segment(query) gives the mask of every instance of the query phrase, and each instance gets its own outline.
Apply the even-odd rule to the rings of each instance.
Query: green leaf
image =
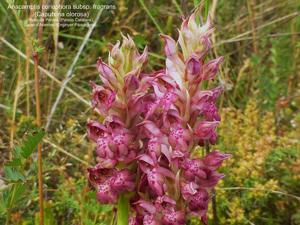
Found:
[[[17,146],[16,146],[13,152],[13,158],[20,158],[22,150],[21,147]]]
[[[32,135],[29,136],[22,145],[21,148],[22,149],[21,154],[25,159],[29,158],[29,157],[33,152],[44,136],[45,134],[45,132],[41,130],[39,130],[36,134]]]
[[[3,195],[3,199],[5,203],[7,209],[9,209],[13,207],[15,203],[19,201],[25,192],[25,185],[23,184],[17,183],[15,184],[14,184],[8,189],[4,191]]]
[[[117,225],[128,225],[129,207],[129,201],[127,197],[123,194],[121,195],[120,196],[118,201],[117,218]]]
[[[20,181],[18,180],[24,181],[25,179],[25,178],[22,173],[18,171],[14,168],[13,167],[5,166],[4,168],[5,178],[12,181]]]
[[[20,158],[16,158],[11,161],[7,163],[6,162],[6,166],[13,167],[17,167],[22,165],[22,160]]]
[[[0,195],[0,216],[6,213],[6,201],[7,203],[6,199],[7,201],[6,197],[7,193],[6,195],[7,190],[1,190]]]

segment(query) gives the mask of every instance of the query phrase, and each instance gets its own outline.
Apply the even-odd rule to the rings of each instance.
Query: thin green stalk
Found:
[[[205,0],[204,3],[204,18],[207,18],[209,13],[209,1],[211,0]],[[199,12],[201,12],[203,8],[202,9],[203,5],[203,1],[201,5],[200,6],[201,1],[199,0],[194,0],[194,6],[197,12],[199,9]],[[199,23],[199,17],[197,17],[196,20],[197,23]]]
[[[53,147],[60,152],[61,152],[66,155],[67,155],[72,158],[81,163],[87,166],[90,166],[89,163],[83,160],[69,152],[65,150],[59,146],[51,142],[50,140],[46,139],[44,141],[49,144]]]
[[[116,211],[114,207],[112,219],[111,220],[110,225],[114,225],[115,223],[116,215]]]
[[[144,0],[139,0],[139,1],[143,8],[146,12],[156,27],[159,31],[160,33],[164,33],[158,22],[156,20],[147,7],[144,2]]]
[[[208,16],[209,10],[209,0],[205,0],[205,18],[209,17]]]
[[[117,225],[128,225],[129,209],[129,199],[123,194],[121,195],[120,196],[118,201],[117,216]]]
[[[194,0],[194,7],[196,14],[195,13],[196,18],[194,19],[196,19],[196,23],[199,24],[200,24],[200,16],[197,14],[202,11],[203,6],[203,2],[202,2],[199,0]]]
[[[184,15],[182,10],[180,6],[177,1],[178,0],[172,0],[172,2],[175,6],[178,11],[181,15]]]
[[[252,41],[253,48],[253,52],[256,54],[258,54],[257,37],[256,24],[256,19],[255,21],[256,14],[254,8],[255,3],[253,1],[249,0],[247,0],[247,6],[249,14],[249,16],[251,21],[252,35],[253,43]]]
[[[40,225],[44,225],[44,214],[43,195],[43,185],[42,160],[42,145],[40,142],[38,145],[38,185],[39,201],[39,205]],[[39,79],[40,79],[38,67],[39,62],[38,59],[38,53],[34,52],[33,56],[34,60],[34,73],[35,87],[36,107],[36,120],[38,127],[41,127],[41,117],[40,98],[40,88]]]
[[[200,0],[194,0],[194,7],[198,7],[200,3]]]
[[[40,76],[38,67],[39,63],[39,52],[38,54],[39,49],[37,48],[33,54],[34,68],[34,86],[36,103],[36,122],[38,127],[42,127],[41,111],[40,90]],[[40,225],[44,225],[44,198],[43,193],[44,195],[43,184],[43,171],[42,173],[43,167],[42,147],[42,143],[40,143],[39,142],[37,151],[38,153],[38,180],[39,212],[39,223]],[[42,46],[43,28],[44,20],[44,16],[38,27],[37,39],[39,48]],[[42,8],[41,12],[43,13],[46,10],[43,8],[44,2],[44,0],[40,0],[40,8]]]

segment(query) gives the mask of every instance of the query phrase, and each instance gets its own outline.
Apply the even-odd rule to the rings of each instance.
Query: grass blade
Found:
[[[145,4],[143,0],[139,0],[139,1],[143,8],[146,12],[156,27],[159,31],[160,33],[164,33],[158,22],[157,22],[155,18],[151,13]]]

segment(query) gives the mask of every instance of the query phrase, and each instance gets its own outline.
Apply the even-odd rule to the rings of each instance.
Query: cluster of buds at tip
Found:
[[[203,223],[207,225],[207,211],[211,196],[212,189],[224,175],[217,172],[222,163],[230,155],[214,150],[202,157],[196,152],[197,146],[207,144],[215,144],[217,139],[216,128],[220,122],[220,118],[216,104],[217,99],[223,90],[222,86],[205,90],[203,84],[214,79],[219,69],[219,65],[223,61],[222,57],[208,61],[205,56],[211,47],[210,37],[213,27],[209,18],[204,25],[198,25],[194,14],[183,21],[177,42],[167,35],[160,35],[165,42],[166,68],[150,73],[146,73],[143,68],[147,62],[148,56],[147,46],[140,54],[131,38],[123,36],[123,43],[119,42],[110,48],[108,64],[99,59],[97,65],[103,85],[91,84],[93,90],[92,97],[92,104],[94,109],[103,116],[104,120],[100,122],[90,120],[87,125],[89,138],[96,143],[97,165],[88,169],[90,183],[96,188],[98,201],[103,204],[115,204],[121,194],[130,193],[130,212],[129,225],[135,225],[143,224],[148,225],[162,224],[167,225],[184,225],[188,215],[195,215],[201,218]]]

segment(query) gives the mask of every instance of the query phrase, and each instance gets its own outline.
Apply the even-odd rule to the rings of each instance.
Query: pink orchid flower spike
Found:
[[[101,204],[116,204],[118,200],[125,196],[129,197],[130,214],[128,225],[186,225],[189,215],[197,215],[204,224],[208,223],[207,212],[211,197],[212,190],[225,175],[216,171],[230,155],[214,150],[202,157],[196,152],[205,142],[214,145],[217,141],[217,128],[221,121],[216,101],[223,91],[223,87],[206,88],[208,81],[211,87],[224,59],[221,57],[207,61],[207,54],[211,47],[210,35],[213,31],[213,26],[209,17],[204,25],[197,23],[195,13],[188,18],[184,19],[180,29],[178,41],[167,35],[160,35],[165,44],[164,49],[166,57],[165,68],[151,72],[145,72],[145,66],[148,60],[148,50],[147,46],[140,54],[131,37],[123,35],[123,41],[110,46],[108,63],[104,63],[100,58],[97,63],[97,68],[100,74],[101,85],[91,82],[92,92],[92,105],[94,110],[101,114],[102,118],[101,122],[89,120],[87,124],[87,137],[96,144],[97,166],[88,169],[88,179],[95,189],[97,198]]]

